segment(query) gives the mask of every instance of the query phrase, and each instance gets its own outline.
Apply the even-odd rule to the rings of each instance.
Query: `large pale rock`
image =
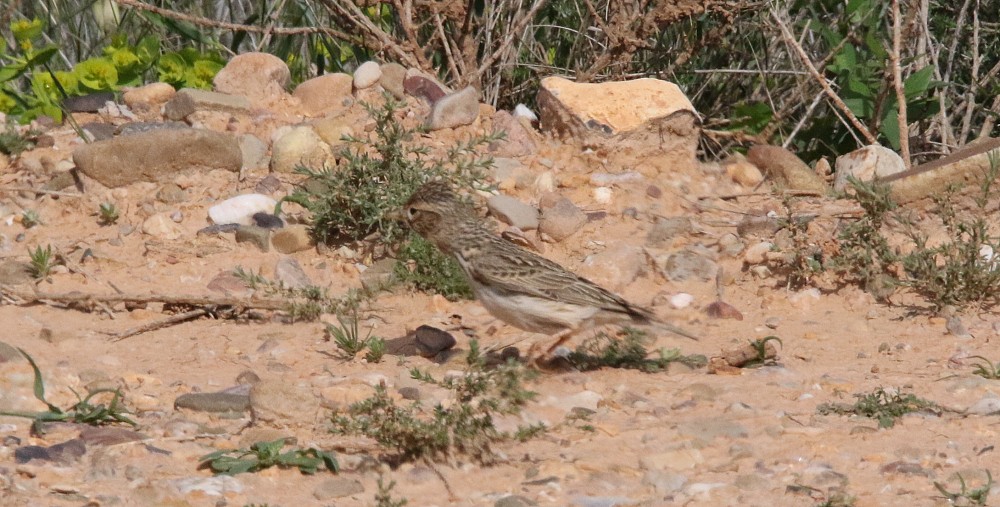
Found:
[[[766,175],[772,178],[775,182],[789,190],[815,192],[822,195],[828,190],[824,181],[800,159],[793,153],[786,149],[778,146],[764,145],[755,145],[749,151],[747,156],[748,160],[759,168]]]
[[[403,84],[406,74],[406,68],[399,64],[393,62],[381,65],[381,76],[379,82],[383,89],[390,92],[396,99],[405,99],[405,92]]]
[[[73,160],[80,171],[108,187],[119,187],[142,181],[171,181],[180,171],[221,169],[236,172],[242,165],[242,156],[238,141],[232,135],[207,130],[183,128],[179,129],[160,129],[101,141],[77,147],[73,153]]]
[[[176,92],[173,86],[167,83],[157,82],[129,90],[123,93],[122,98],[123,102],[131,108],[136,109],[145,106],[149,106],[163,104],[174,97]]]
[[[354,88],[361,89],[369,88],[379,82],[382,72],[378,63],[373,61],[367,61],[360,65],[356,70],[353,77],[353,82]]]
[[[646,263],[646,254],[641,247],[625,244],[619,244],[599,253],[587,257],[579,270],[579,275],[617,291],[622,289],[630,284],[642,273]]]
[[[649,153],[651,146],[659,151],[688,157],[693,161],[700,133],[699,120],[693,106],[677,85],[666,81],[647,78],[620,82],[596,83],[576,83],[562,77],[549,77],[542,80],[538,96],[538,103],[542,128],[577,140],[583,145],[620,151],[629,149]]]
[[[243,96],[214,92],[198,89],[186,88],[180,90],[164,107],[164,115],[169,119],[177,121],[182,120],[197,111],[208,112],[218,112],[228,114],[249,114],[251,106],[249,101]]]
[[[209,208],[208,213],[210,220],[215,224],[229,224],[254,225],[253,215],[257,213],[273,213],[277,201],[269,196],[260,194],[243,194],[225,200]]]
[[[434,103],[427,121],[427,125],[430,130],[437,130],[445,128],[452,128],[471,124],[479,116],[478,92],[471,86],[460,91],[441,98]]]
[[[537,229],[539,222],[539,215],[538,210],[534,207],[524,203],[514,197],[503,195],[493,195],[487,201],[487,206],[491,214],[507,224],[518,228],[524,231]]]
[[[328,114],[337,114],[349,107],[354,101],[352,93],[353,80],[352,76],[342,73],[331,73],[310,79],[297,86],[292,95],[300,100],[304,110],[310,115],[317,116]]]
[[[288,173],[293,172],[296,166],[301,165],[316,169],[322,168],[325,163],[333,161],[333,156],[329,145],[311,128],[307,126],[299,126],[291,129],[275,141],[272,147],[272,154],[270,166],[272,172]]]
[[[852,176],[862,181],[870,181],[876,178],[883,178],[906,170],[904,162],[896,152],[880,145],[870,145],[838,157],[835,163],[835,171],[834,190],[842,191],[848,186],[848,177]]]
[[[252,52],[239,55],[233,58],[216,75],[213,82],[216,91],[236,95],[242,95],[256,105],[266,106],[275,103],[287,95],[286,90],[290,82],[290,71],[286,64],[278,57],[265,53]]]

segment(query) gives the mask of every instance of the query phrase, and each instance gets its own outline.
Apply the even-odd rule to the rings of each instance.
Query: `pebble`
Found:
[[[690,294],[684,293],[679,293],[671,296],[668,300],[671,306],[676,309],[682,309],[688,307],[694,300],[694,296]]]
[[[156,195],[156,199],[167,204],[175,204],[185,202],[188,198],[188,194],[175,183],[167,183],[160,187]]]
[[[587,215],[572,202],[567,197],[556,196],[553,203],[546,207],[540,203],[542,210],[538,228],[539,232],[547,235],[556,241],[562,241],[578,231],[588,220]]]
[[[258,194],[271,194],[279,191],[282,187],[281,180],[276,176],[272,174],[268,174],[257,183],[254,190]]]
[[[1000,413],[1000,397],[991,396],[980,399],[968,407],[965,412],[968,414],[981,415],[994,415]]]
[[[305,166],[317,170],[321,169],[325,165],[335,161],[330,146],[309,126],[299,126],[286,129],[272,144],[272,154],[270,162],[271,171],[277,173],[291,173],[299,166]]]
[[[268,147],[264,142],[257,137],[251,134],[244,134],[239,136],[238,141],[242,157],[242,162],[241,171],[251,171],[268,167],[269,163],[269,159],[267,155]]]
[[[241,493],[244,489],[243,483],[233,476],[221,475],[210,477],[204,477],[198,476],[179,479],[172,481],[175,488],[181,493],[185,495],[195,492],[199,492],[205,495],[212,496],[223,496],[227,493]]]
[[[381,75],[379,82],[383,89],[391,93],[397,99],[401,100],[405,98],[405,90],[403,85],[406,75],[406,68],[398,63],[391,62],[380,65]]]
[[[452,349],[457,343],[456,339],[450,333],[434,327],[426,325],[421,325],[416,329],[414,338],[417,349],[421,356],[429,358],[437,357],[441,352]]]
[[[252,386],[250,392],[250,405],[254,421],[275,424],[281,426],[287,423],[306,420],[312,421],[319,412],[319,401],[306,388],[282,381],[265,379]]]
[[[537,229],[539,224],[538,210],[534,207],[524,203],[513,197],[502,195],[493,195],[487,201],[487,206],[491,214],[495,216],[503,222],[524,231]]]
[[[275,278],[287,288],[296,289],[303,288],[314,285],[310,279],[296,259],[289,257],[283,257],[277,261],[275,268]]]
[[[708,281],[714,278],[717,268],[717,266],[715,262],[697,253],[688,250],[685,250],[668,255],[662,265],[662,269],[666,277],[673,282],[682,281],[690,279],[699,279],[704,281]]]
[[[250,406],[249,396],[227,393],[215,392],[217,393],[191,393],[183,394],[176,398],[174,405],[175,409],[182,408],[202,412],[220,413],[229,412],[242,412],[248,410]]]
[[[645,178],[641,173],[633,171],[618,173],[605,173],[601,172],[592,174],[589,179],[591,185],[599,187],[608,187],[614,185],[621,185],[631,183],[642,182]]]
[[[433,80],[421,75],[412,75],[406,77],[403,82],[404,89],[407,95],[425,99],[429,104],[433,104],[437,102],[447,94],[444,88]]]
[[[271,242],[277,251],[284,254],[290,254],[310,249],[315,245],[309,231],[308,225],[300,224],[294,224],[276,231],[275,231],[271,238]]]
[[[209,208],[208,215],[212,222],[216,224],[227,224],[234,223],[244,225],[253,225],[253,215],[260,212],[269,213],[274,211],[277,201],[271,197],[263,194],[252,193],[237,196],[227,199]]]
[[[363,486],[358,480],[345,477],[335,477],[326,479],[313,491],[313,495],[316,499],[321,501],[350,496],[364,493],[365,490]]]
[[[98,92],[85,95],[69,97],[63,100],[62,105],[68,112],[84,112],[95,113],[104,106],[106,102],[115,102],[115,95],[111,92]]]
[[[447,128],[453,128],[471,124],[479,117],[479,93],[471,86],[460,91],[441,98],[435,102],[427,119],[426,124],[431,131]]]
[[[80,459],[86,452],[86,445],[81,439],[72,439],[67,441],[47,447],[33,445],[20,447],[14,450],[15,463],[23,464],[33,460],[47,461],[63,465],[71,465]]]
[[[171,240],[175,240],[183,236],[186,232],[166,213],[158,213],[147,218],[142,225],[142,232],[157,239]]]
[[[575,496],[571,498],[572,505],[579,507],[620,507],[640,505],[642,502],[627,497],[613,496]]]
[[[263,252],[268,252],[270,248],[270,230],[265,228],[260,227],[253,225],[236,225],[235,234],[235,241],[238,243],[249,243],[255,246]]]
[[[518,103],[515,107],[513,111],[513,116],[517,118],[525,118],[534,123],[538,121],[538,116],[530,109],[523,103]]]
[[[353,84],[355,89],[364,89],[373,86],[378,83],[382,75],[382,72],[378,63],[373,61],[367,61],[358,66],[353,75]]]
[[[254,225],[268,229],[278,229],[284,227],[284,221],[279,217],[273,214],[262,212],[258,212],[253,215],[252,218]]]
[[[647,234],[646,241],[647,246],[655,247],[663,245],[668,241],[683,235],[689,234],[693,228],[690,218],[686,217],[666,217],[658,219]]]

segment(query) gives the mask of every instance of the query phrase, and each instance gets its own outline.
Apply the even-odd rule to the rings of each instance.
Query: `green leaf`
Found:
[[[900,133],[898,121],[898,108],[894,105],[888,109],[882,119],[880,127],[880,133],[887,139],[894,150],[899,150],[901,145],[900,142]]]
[[[49,45],[33,53],[26,63],[29,68],[42,65],[48,62],[58,51],[58,46],[54,45]]]
[[[915,72],[906,78],[903,84],[904,94],[907,99],[915,98],[926,93],[930,87],[932,74],[934,69],[930,64]]]
[[[45,398],[44,384],[40,370],[32,358],[25,350],[18,348],[17,350],[26,358],[33,370],[34,376],[33,389],[35,398],[46,404],[51,412],[58,414],[63,414],[62,410],[58,407],[48,402]]]

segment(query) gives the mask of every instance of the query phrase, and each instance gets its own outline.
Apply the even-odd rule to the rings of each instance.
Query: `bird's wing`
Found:
[[[496,246],[489,255],[476,256],[465,263],[470,277],[479,283],[498,289],[566,303],[596,307],[606,311],[617,312],[643,318],[652,319],[652,315],[646,310],[632,305],[620,297],[584,278],[578,276],[552,261],[498,238]]]

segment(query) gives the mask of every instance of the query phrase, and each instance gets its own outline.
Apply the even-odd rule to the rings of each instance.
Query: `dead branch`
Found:
[[[812,76],[814,80],[818,82],[827,96],[834,105],[851,123],[865,138],[868,144],[876,144],[877,140],[865,126],[860,121],[846,105],[843,101],[832,89],[827,81],[819,72],[803,48],[794,38],[788,28],[775,9],[772,6],[771,13],[773,18],[780,28],[783,38],[788,45],[794,49],[805,66]]]
[[[251,299],[230,297],[183,295],[145,294],[90,294],[78,292],[60,293],[48,293],[21,289],[6,285],[0,285],[0,295],[13,300],[20,300],[17,304],[21,305],[52,302],[64,304],[97,303],[157,303],[196,306],[231,306],[245,309],[280,310],[287,306],[287,301],[272,299]]]
[[[126,338],[147,332],[167,327],[206,315],[210,313],[207,309],[202,308],[170,316],[166,318],[152,322],[117,333],[112,334],[111,339],[114,341],[120,341]]]
[[[907,170],[911,168],[911,161],[909,145],[909,132],[907,118],[907,104],[903,86],[900,58],[901,38],[901,20],[899,0],[891,0],[893,31],[893,43],[889,55],[890,59],[889,63],[893,73],[893,84],[897,100],[897,118],[900,149],[900,155]]]

